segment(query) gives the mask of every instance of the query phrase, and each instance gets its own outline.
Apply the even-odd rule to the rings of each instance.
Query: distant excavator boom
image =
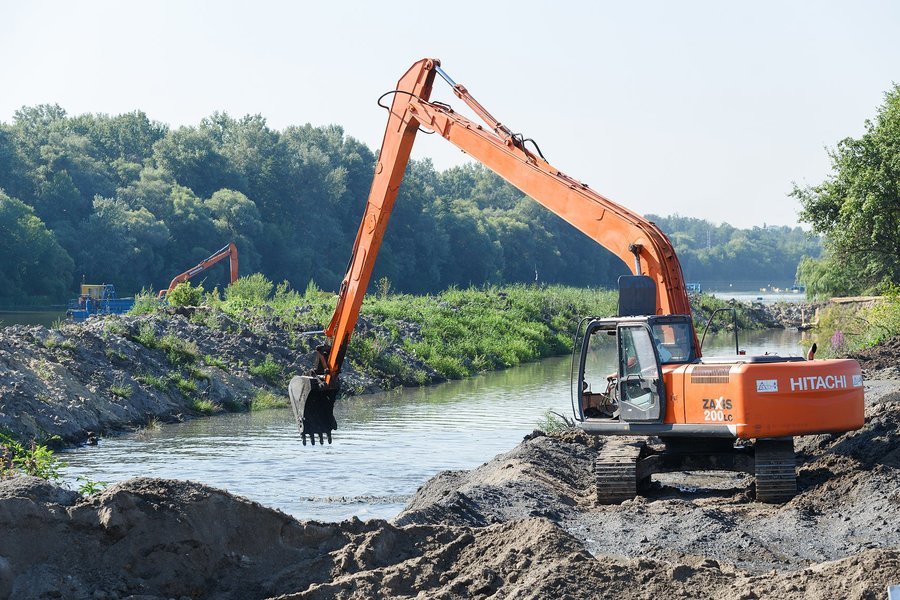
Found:
[[[175,288],[178,284],[189,280],[196,275],[205,271],[222,260],[228,258],[230,263],[230,283],[234,283],[238,278],[238,252],[234,242],[229,242],[229,244],[186,271],[174,277],[167,288],[159,291],[158,298],[162,299]]]

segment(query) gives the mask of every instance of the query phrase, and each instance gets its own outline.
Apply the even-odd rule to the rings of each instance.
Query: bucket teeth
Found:
[[[338,392],[337,388],[326,388],[318,378],[306,375],[293,377],[289,385],[289,395],[293,412],[303,444],[306,445],[307,435],[312,445],[316,444],[315,436],[318,435],[320,445],[324,445],[325,435],[329,444],[333,441],[331,431],[338,428],[333,413],[334,404]]]

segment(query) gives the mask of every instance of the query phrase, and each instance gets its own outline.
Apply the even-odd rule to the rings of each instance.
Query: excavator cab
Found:
[[[577,370],[581,400],[578,411],[581,418],[604,418],[621,422],[644,423],[660,422],[665,413],[666,392],[663,374],[663,366],[695,363],[697,355],[690,316],[682,315],[644,316],[593,319],[587,322],[583,336]]]

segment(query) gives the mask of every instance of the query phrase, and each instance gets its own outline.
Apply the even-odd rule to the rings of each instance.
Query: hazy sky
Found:
[[[387,115],[374,103],[417,58],[439,57],[446,71],[474,94],[499,120],[537,140],[551,164],[636,212],[695,216],[740,226],[797,223],[798,204],[787,196],[793,183],[818,184],[831,170],[826,151],[844,137],[860,135],[894,81],[900,81],[900,1],[825,2],[565,2],[347,2],[228,1],[114,2],[24,2],[0,0],[0,121],[9,123],[21,106],[57,102],[72,115],[87,112],[117,114],[140,108],[151,118],[174,126],[192,124],[218,110],[237,116],[260,113],[277,130],[292,124],[342,124],[346,133],[378,149]],[[468,159],[444,140],[420,135],[413,158],[431,157],[440,170]],[[435,98],[460,104],[445,87],[436,86]]]

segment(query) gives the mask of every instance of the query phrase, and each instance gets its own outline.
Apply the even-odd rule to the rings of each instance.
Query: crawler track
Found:
[[[797,494],[796,459],[793,444],[793,438],[790,439],[766,439],[756,440],[755,451],[756,498],[760,502],[777,503],[787,502]]]
[[[646,442],[628,438],[609,437],[595,458],[594,469],[596,484],[597,501],[601,504],[616,504],[636,497],[638,489],[637,464],[642,452],[646,446]]]

